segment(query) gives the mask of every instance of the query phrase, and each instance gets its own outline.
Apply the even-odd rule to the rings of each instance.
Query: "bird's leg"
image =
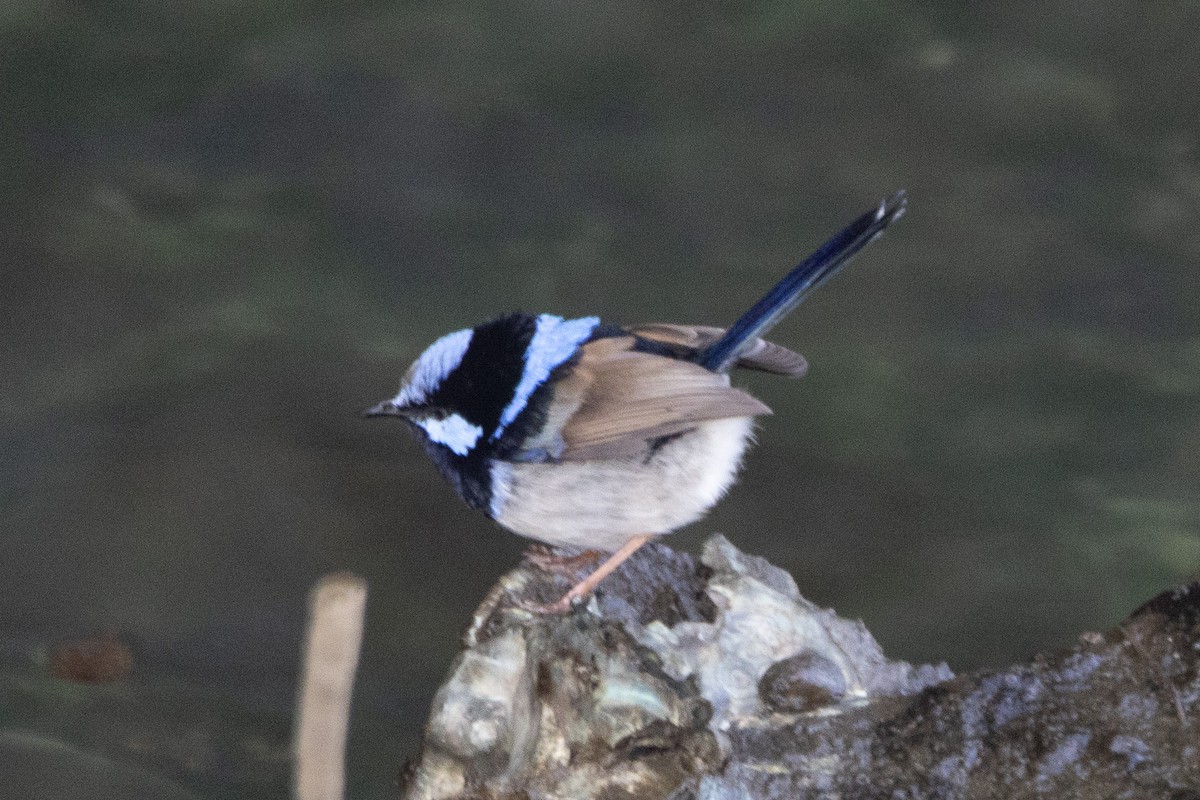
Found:
[[[576,555],[564,555],[559,553],[551,546],[536,542],[528,546],[523,556],[525,560],[544,572],[567,576],[574,576],[579,570],[593,565],[601,561],[605,555],[601,552],[594,550],[586,550]]]
[[[599,583],[653,537],[652,535],[640,535],[631,539],[615,552],[590,575],[571,589],[565,596],[555,603],[545,607],[545,611],[552,613],[564,613],[569,610],[573,601],[587,596],[592,593]]]

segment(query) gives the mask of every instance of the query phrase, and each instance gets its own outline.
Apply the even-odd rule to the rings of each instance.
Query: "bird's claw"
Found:
[[[568,614],[587,603],[587,597],[575,595],[569,592],[557,601],[549,604],[536,603],[526,599],[514,600],[514,606],[532,614],[544,616],[560,616]]]

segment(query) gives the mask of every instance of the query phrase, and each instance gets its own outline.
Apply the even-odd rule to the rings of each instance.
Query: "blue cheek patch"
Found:
[[[431,441],[443,445],[459,456],[466,456],[476,444],[484,431],[480,426],[472,424],[459,414],[452,414],[442,419],[429,418],[414,421],[417,425],[423,429]]]
[[[568,321],[556,315],[542,314],[537,317],[535,332],[526,350],[524,369],[512,399],[502,412],[498,425],[490,439],[497,440],[525,408],[532,394],[549,376],[553,370],[571,358],[582,343],[588,339],[600,322],[599,317],[587,317]]]

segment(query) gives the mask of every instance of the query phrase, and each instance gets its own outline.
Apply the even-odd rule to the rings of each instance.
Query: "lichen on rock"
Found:
[[[711,712],[692,682],[676,680],[663,671],[652,653],[635,641],[620,624],[583,612],[564,617],[534,617],[525,612],[511,613],[505,626],[462,654],[435,699],[421,760],[409,774],[405,796],[418,798],[493,796],[604,797],[664,797],[691,775],[717,769],[721,756],[707,724]]]
[[[831,713],[878,696],[911,694],[931,684],[954,677],[945,664],[915,668],[903,662],[888,662],[878,644],[860,622],[840,619],[830,610],[822,610],[802,597],[792,577],[763,559],[744,554],[719,534],[706,542],[701,561],[711,572],[703,588],[715,607],[714,620],[682,622],[670,627],[659,621],[630,626],[635,637],[661,657],[668,671],[680,678],[695,676],[703,696],[713,707],[713,730],[723,740],[725,732],[740,724],[760,725],[765,714],[788,710],[764,702],[759,682],[774,665],[799,658],[833,673],[819,680],[827,687],[838,682],[843,688],[825,704],[806,707],[805,711]],[[798,682],[791,690],[803,695],[808,689]],[[793,673],[796,681],[803,681],[803,673]]]

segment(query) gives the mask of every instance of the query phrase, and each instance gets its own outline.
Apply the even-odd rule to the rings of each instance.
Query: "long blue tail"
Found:
[[[741,355],[753,345],[754,340],[762,336],[794,309],[812,292],[848,264],[857,253],[880,235],[889,224],[899,218],[906,209],[906,194],[902,189],[845,227],[789,273],[748,311],[730,327],[722,338],[697,354],[695,362],[715,372],[724,373],[731,369]]]

